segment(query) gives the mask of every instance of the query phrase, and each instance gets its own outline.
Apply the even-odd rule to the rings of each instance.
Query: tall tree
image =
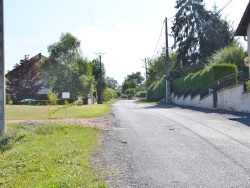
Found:
[[[144,81],[144,77],[141,74],[141,72],[137,72],[135,73],[130,74],[132,75],[127,75],[127,78],[126,76],[125,80],[122,85],[122,91],[124,94],[126,90],[129,89],[133,89],[133,88],[135,89],[142,85],[143,81]]]
[[[100,70],[100,61],[96,59],[90,62],[90,64],[92,68],[92,74],[95,79],[95,91],[97,91],[98,96],[97,94],[98,102],[101,103],[102,103],[100,97],[102,97],[101,94],[103,94],[104,90],[106,87],[105,78],[105,74],[106,74],[104,65],[101,61],[101,73]],[[101,84],[103,85],[100,85]]]
[[[185,68],[187,73],[191,70],[189,69],[196,71],[203,68],[205,60],[210,56],[217,50],[233,42],[233,35],[232,30],[229,23],[225,20],[221,19],[220,15],[215,8],[213,12],[205,10],[203,0],[178,0],[175,8],[179,9],[175,16],[174,24],[172,28],[172,34],[174,38],[174,43],[173,48],[177,50],[178,54],[177,58],[178,60],[178,68]]]
[[[107,87],[114,89],[116,89],[118,85],[118,81],[111,77],[109,77],[107,76],[105,80]]]
[[[80,95],[86,94],[92,91],[94,82],[94,78],[91,74],[92,72],[90,63],[87,62],[87,60],[82,58],[80,48],[80,41],[75,37],[69,33],[61,34],[60,41],[48,46],[49,57],[41,63],[41,68],[43,71],[46,86],[55,92],[60,93],[65,91],[70,92],[72,97],[76,97]]]
[[[17,101],[21,100],[25,98],[34,98],[36,93],[43,87],[42,76],[42,75],[39,68],[36,63],[37,63],[36,59],[34,58],[30,58],[32,59],[25,59],[20,62],[20,64],[16,64],[13,69],[13,70],[8,72],[6,75],[6,93],[11,96],[12,100],[17,100]]]

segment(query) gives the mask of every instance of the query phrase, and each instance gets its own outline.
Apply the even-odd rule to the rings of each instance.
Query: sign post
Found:
[[[65,99],[65,105],[66,105],[66,98],[67,99],[71,98],[70,97],[70,93],[68,92],[62,92],[62,98]],[[66,106],[65,106],[65,115],[66,117],[66,114],[67,110],[66,112],[67,106]]]

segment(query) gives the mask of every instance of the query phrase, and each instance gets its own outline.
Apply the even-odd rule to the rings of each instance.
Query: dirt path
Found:
[[[63,124],[78,125],[92,127],[96,127],[104,129],[110,129],[113,125],[115,121],[114,120],[114,116],[112,113],[103,117],[95,118],[91,118],[65,119],[57,119],[39,120],[8,120],[5,122],[10,123],[21,123],[28,126],[33,126],[41,124],[49,123],[58,124]]]

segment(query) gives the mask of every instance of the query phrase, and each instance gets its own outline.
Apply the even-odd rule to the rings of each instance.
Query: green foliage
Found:
[[[172,92],[176,93],[189,89],[189,88],[193,90],[197,88],[198,87],[200,87],[200,90],[202,90],[213,84],[216,81],[226,76],[236,73],[238,72],[236,65],[228,64],[215,64],[203,70],[196,73],[192,73],[186,76],[187,77],[180,78],[174,81],[173,86],[174,91]]]
[[[249,80],[245,82],[246,86],[246,91],[250,91],[250,80]]]
[[[134,88],[128,88],[125,92],[125,94],[129,95],[130,94],[134,97],[136,93],[136,89]]]
[[[165,76],[159,81],[154,83],[148,88],[147,95],[147,100],[151,102],[154,101],[158,101],[164,98],[165,98],[166,94],[166,78]]]
[[[233,44],[222,49],[213,54],[208,60],[209,65],[208,66],[215,64],[219,64],[226,63],[235,64],[237,67],[239,71],[243,71],[246,69],[244,65],[244,59],[247,55],[248,57],[247,51],[244,50],[243,47],[236,43]]]
[[[128,97],[128,95],[126,94],[121,94],[121,98],[123,98],[123,99]]]
[[[116,91],[116,95],[118,98],[121,97],[121,91]]]
[[[110,99],[114,99],[117,98],[116,91],[108,88],[104,90],[103,95],[103,100],[106,101],[106,102],[112,100]]]
[[[132,79],[134,80],[125,80],[122,86],[122,93],[125,93],[126,90],[130,88],[132,88],[136,89],[137,85],[137,84],[136,80]]]
[[[13,103],[12,99],[11,101],[10,99],[8,102],[8,105],[12,105]]]
[[[81,56],[80,41],[75,37],[69,33],[65,33],[67,34],[62,34],[60,40],[53,44],[48,46],[49,57],[44,60],[40,65],[42,70],[45,81],[45,87],[50,88],[57,93],[61,93],[66,91],[70,92],[71,96],[74,97],[81,96],[90,92],[92,92],[94,83],[94,79],[92,75],[92,68],[89,62]]]
[[[180,68],[182,67],[186,69],[185,72],[188,73],[195,69],[196,71],[202,69],[204,61],[216,51],[230,44],[234,41],[234,31],[230,23],[225,20],[221,18],[221,14],[217,10],[215,6],[213,11],[207,11],[203,2],[203,0],[181,0],[176,2],[175,8],[179,10],[178,11],[175,16],[175,19],[173,24],[172,31],[174,39],[174,43],[173,48],[178,50],[177,56],[179,67]]]
[[[58,94],[57,93],[50,90],[49,91],[47,95],[51,105],[56,105],[57,103]]]
[[[118,81],[111,77],[109,77],[107,76],[105,80],[106,84],[108,88],[116,89],[118,86]]]
[[[131,75],[127,75],[127,78],[126,76],[125,80],[122,85],[122,93],[125,93],[126,90],[130,88],[132,88],[136,89],[141,86],[144,80],[144,77],[140,75],[142,74],[139,72],[135,72],[137,73],[132,73]]]
[[[145,98],[147,97],[147,91],[140,91],[142,92],[137,92],[136,95],[136,97]]]

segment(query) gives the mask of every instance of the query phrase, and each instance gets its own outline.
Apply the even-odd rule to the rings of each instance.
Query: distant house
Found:
[[[235,32],[235,36],[243,36],[248,43],[248,57],[250,57],[250,0],[249,2],[244,13],[238,26],[238,27]]]
[[[40,89],[38,93],[37,93],[35,98],[38,99],[43,99],[47,98],[48,90],[48,89],[44,87]],[[46,58],[45,56],[44,56],[40,53],[36,55],[29,59],[34,59],[32,58],[36,59],[37,63],[38,63]],[[42,83],[42,80],[41,81]]]

